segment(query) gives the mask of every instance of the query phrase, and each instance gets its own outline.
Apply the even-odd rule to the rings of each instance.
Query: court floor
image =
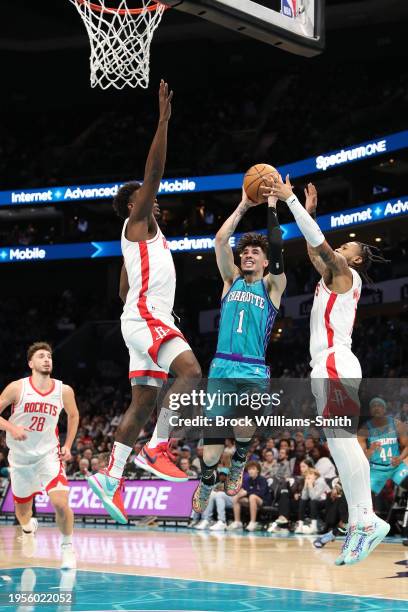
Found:
[[[313,612],[329,608],[333,611],[408,611],[408,549],[403,547],[400,540],[390,539],[380,547],[363,563],[349,567],[336,567],[333,563],[340,546],[339,542],[333,543],[320,550],[313,549],[312,537],[202,532],[184,529],[164,529],[140,530],[134,527],[89,527],[76,529],[75,542],[79,569],[62,572],[59,568],[59,535],[55,527],[40,523],[34,550],[23,550],[18,527],[2,523],[0,527],[0,610],[15,610],[19,612],[123,610],[191,611],[284,612]],[[21,606],[9,602],[9,595],[21,591],[55,593],[72,590],[75,602],[68,605],[56,604]]]

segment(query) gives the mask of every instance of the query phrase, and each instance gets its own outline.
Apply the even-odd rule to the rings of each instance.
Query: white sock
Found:
[[[62,538],[61,545],[64,546],[68,545],[72,545],[73,541],[73,536],[72,534],[70,535],[63,535]]]
[[[311,527],[316,530],[317,530],[317,521],[316,519],[312,519],[311,522]]]
[[[372,504],[370,480],[370,470],[369,463],[356,437],[336,438],[328,437],[328,447],[337,467],[340,478],[348,505],[349,511],[349,525],[354,525],[358,522],[371,523],[374,514]]]
[[[298,522],[298,526],[303,526],[303,522],[304,524],[303,520],[299,520]]]
[[[118,442],[115,442],[112,450],[110,459],[107,470],[108,475],[118,479],[122,478],[124,468],[127,462],[129,456],[133,448]]]
[[[162,407],[159,414],[155,428],[150,441],[148,443],[148,448],[155,448],[159,444],[168,441],[170,432],[172,428],[170,424],[170,417],[175,415],[175,411],[164,407]]]

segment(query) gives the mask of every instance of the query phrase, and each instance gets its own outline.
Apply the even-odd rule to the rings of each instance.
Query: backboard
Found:
[[[181,11],[190,13],[282,49],[289,52],[310,57],[321,53],[324,48],[324,24],[325,0],[178,0],[164,0],[165,3]]]

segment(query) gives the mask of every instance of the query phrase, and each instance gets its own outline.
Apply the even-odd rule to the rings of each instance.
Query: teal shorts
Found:
[[[210,418],[218,416],[231,417],[250,415],[252,414],[252,408],[245,403],[245,398],[242,402],[246,405],[242,405],[235,399],[240,396],[251,396],[251,406],[255,406],[256,413],[266,413],[262,406],[258,407],[257,399],[259,394],[267,393],[269,389],[269,367],[264,364],[255,364],[238,361],[228,360],[217,357],[211,362],[208,379],[207,393],[214,394],[225,394],[222,401],[213,405],[210,410],[206,409],[205,414]]]
[[[408,477],[408,465],[403,462],[399,465],[394,467],[392,466],[383,466],[375,464],[370,464],[370,472],[371,490],[376,494],[380,493],[388,479],[391,479],[395,484],[400,485],[405,478]]]

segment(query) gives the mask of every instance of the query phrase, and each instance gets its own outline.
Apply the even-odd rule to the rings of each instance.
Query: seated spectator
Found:
[[[315,463],[315,469],[319,472],[320,476],[327,480],[331,480],[337,476],[336,469],[334,463],[327,457],[322,454],[322,448],[319,446],[315,446],[311,451],[311,457]]]
[[[97,457],[93,457],[91,460],[91,472],[92,474],[96,474],[99,470],[100,469],[99,462],[99,458]]]
[[[300,465],[306,457],[306,449],[304,443],[296,443],[295,454],[289,461],[291,476],[301,476]]]
[[[8,478],[9,476],[9,466],[7,458],[5,451],[0,451],[0,477]]]
[[[321,548],[327,543],[336,539],[336,536],[344,536],[347,530],[348,514],[348,509],[347,504],[339,478],[335,478],[332,483],[332,488],[326,499],[326,510],[325,517],[326,533],[316,539],[313,543],[316,548]]]
[[[291,474],[290,465],[288,457],[288,448],[283,447],[279,450],[278,457],[278,469],[275,475],[275,477],[281,480],[286,480],[284,479],[290,478]]]
[[[76,479],[85,479],[92,474],[89,471],[89,460],[85,458],[82,458],[79,462],[79,471],[75,472],[73,476],[75,480]]]
[[[191,467],[191,463],[189,458],[185,458],[181,457],[179,461],[179,468],[184,472],[187,474],[188,478],[197,478],[197,472],[193,469]]]
[[[318,471],[314,468],[309,468],[306,473],[304,485],[301,495],[299,510],[299,520],[295,529],[295,533],[312,534],[317,534],[317,519],[320,517],[325,505],[327,494],[330,490],[324,478],[321,477]],[[311,524],[308,526],[303,523],[306,517],[307,506],[309,510],[311,520]]]
[[[223,467],[217,467],[217,475],[218,481],[211,493],[208,505],[202,515],[202,519],[199,524],[196,525],[195,528],[201,530],[208,528],[212,531],[222,531],[227,528],[226,519],[226,508],[233,508],[233,503],[232,498],[225,493],[225,488],[224,484],[230,469]],[[214,513],[214,509],[216,509],[217,521],[209,527],[209,525]]]
[[[273,437],[270,437],[266,439],[265,446],[265,450],[271,450],[273,453],[275,459],[277,459],[278,455],[278,451],[275,445],[275,441],[274,441]]]
[[[261,464],[261,475],[268,480],[268,485],[271,484],[274,477],[278,469],[278,463],[274,456],[274,455],[271,449],[264,449],[263,456],[263,460]]]
[[[191,462],[191,468],[194,469],[197,473],[199,476],[201,473],[201,464],[200,459],[202,459],[203,455],[203,446],[197,446],[196,451],[196,455],[192,461]]]
[[[268,528],[268,532],[279,533],[288,533],[289,529],[290,517],[293,515],[298,516],[299,512],[299,506],[301,494],[304,486],[305,476],[309,469],[313,467],[313,461],[309,459],[305,459],[300,464],[300,476],[287,479],[279,491],[278,502],[278,517],[276,521],[272,522]]]
[[[261,467],[259,463],[251,460],[247,465],[242,488],[237,495],[232,498],[233,503],[234,521],[229,527],[230,530],[242,529],[241,514],[241,506],[249,506],[250,517],[250,521],[247,527],[247,531],[254,531],[258,528],[258,524],[256,520],[259,508],[269,502],[270,497],[267,480],[260,475]]]

